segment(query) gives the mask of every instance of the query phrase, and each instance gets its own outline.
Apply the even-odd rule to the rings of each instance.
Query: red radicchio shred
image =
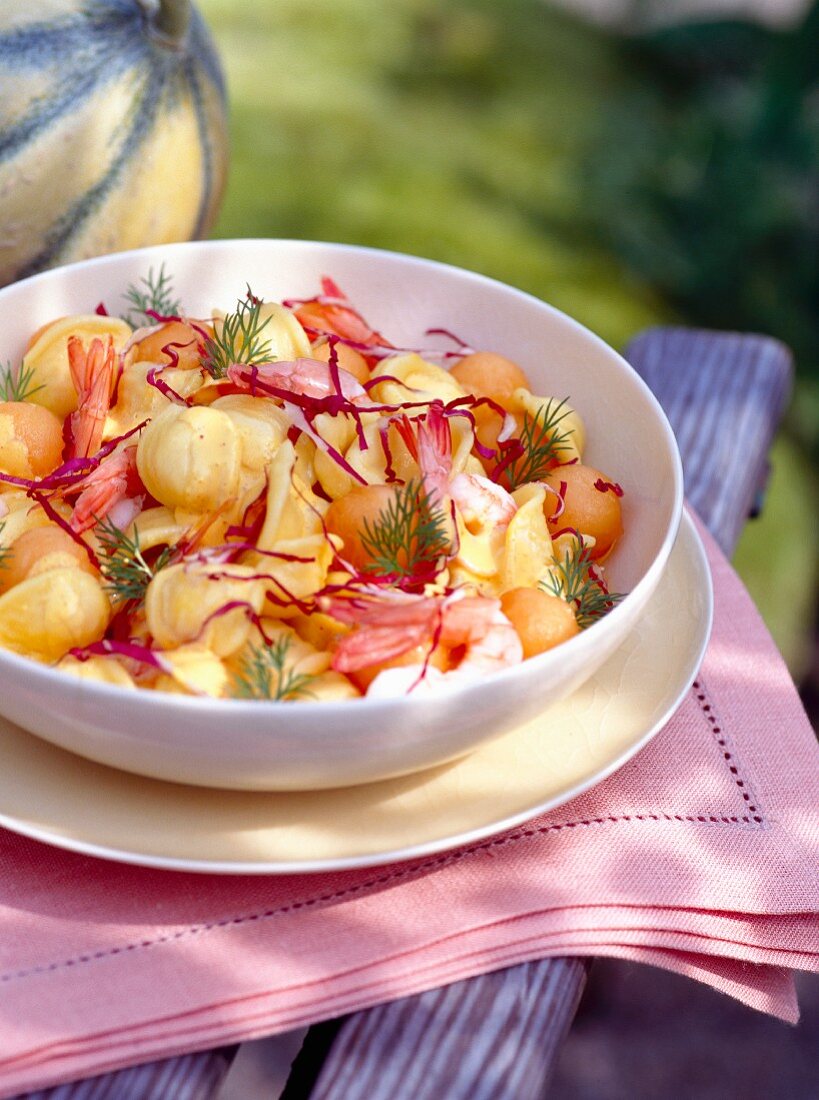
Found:
[[[242,610],[249,621],[258,628],[266,644],[271,644],[272,640],[264,630],[261,617],[249,602],[240,600],[230,600],[207,616],[195,640],[198,642],[211,622],[224,616],[235,610]]]
[[[545,482],[541,483],[546,491],[557,497],[557,503],[553,512],[548,518],[548,522],[553,522],[560,517],[565,509],[565,495],[568,487],[565,481],[560,482],[559,490],[555,490],[551,485]]]
[[[409,694],[419,686],[422,681],[426,679],[431,659],[434,653],[440,644],[443,627],[444,605],[441,603],[436,612],[437,622],[434,630],[430,647],[425,656],[422,668],[417,678],[409,688],[406,694]]]
[[[331,335],[328,340],[329,348],[328,365],[332,382],[338,396],[343,397],[342,383],[339,371],[339,363],[337,350],[338,338]],[[350,403],[349,413],[353,418],[357,435],[359,446],[362,451],[367,451],[369,446],[366,438],[358,409],[354,403]]]
[[[282,596],[268,589],[266,592],[266,598],[280,607],[294,607],[302,614],[311,614],[315,609],[315,596],[311,602],[303,600],[291,593],[283,583],[275,577],[274,582],[283,595]]]
[[[73,418],[73,414],[69,413],[64,419],[62,428],[63,448],[63,454],[74,455],[76,450],[76,443],[74,435],[72,422]]]
[[[346,473],[362,485],[367,485],[366,479],[348,463],[344,456],[325,440],[315,428],[309,416],[299,407],[291,405],[290,401],[283,401],[285,411],[293,423],[312,439]]]
[[[154,668],[160,671],[171,674],[172,668],[162,655],[162,651],[153,650],[145,646],[130,640],[121,641],[104,639],[84,647],[74,647],[68,653],[81,661],[85,661],[94,656],[120,656]]]
[[[221,557],[226,552],[238,551],[240,552],[251,551],[275,560],[288,563],[313,564],[316,559],[312,556],[308,557],[272,550],[263,550],[248,541],[239,543],[227,543],[216,546],[205,547],[194,555],[186,555],[186,563],[197,562],[207,563],[215,559],[218,564],[225,564],[226,560]],[[229,572],[221,573],[214,572],[208,575],[208,579],[228,579],[240,582],[260,579],[264,580],[277,579],[269,574],[247,575],[237,576]]]
[[[192,340],[185,342],[170,341],[161,347],[161,353],[167,356],[169,360],[168,366],[175,369],[179,363],[179,355],[176,349],[189,346],[195,342]]]
[[[144,428],[148,422],[147,418],[135,427],[105,444],[95,455],[85,457],[78,456],[68,459],[48,475],[39,480],[17,477],[0,472],[0,481],[28,490],[45,492],[70,491],[78,486],[119,444]]]
[[[589,566],[588,573],[589,577],[595,582],[604,594],[609,595],[609,589],[602,575],[593,563]]]
[[[99,302],[94,311],[96,315],[105,316],[109,316],[108,312],[103,302]]]
[[[176,391],[166,382],[162,379],[158,377],[159,372],[168,368],[158,367],[154,367],[147,372],[146,379],[147,384],[157,389],[166,397],[175,403],[189,406],[193,403],[191,398],[185,398]],[[163,348],[164,353],[168,348]]]
[[[194,321],[189,319],[185,322],[204,340],[211,339],[211,335],[205,328]]]
[[[183,317],[174,314],[168,315],[164,315],[152,309],[144,310],[145,315],[149,317],[159,324],[166,324],[174,322],[183,322]]]
[[[319,481],[315,481],[311,487],[312,492],[320,499],[321,499],[328,503],[332,503],[333,499],[326,491]]]
[[[456,352],[449,351],[444,353],[447,357],[459,357],[474,353],[474,349],[459,337],[448,329],[436,327],[437,328],[429,328],[425,331],[425,335],[441,335],[451,340],[458,346],[459,350]]]
[[[112,388],[109,407],[111,408],[117,405],[119,388],[122,377],[124,373],[125,367],[124,355],[121,351],[117,357],[117,368]]]
[[[389,443],[389,425],[379,427],[379,436],[385,461],[385,477],[387,483],[395,483],[398,479],[397,474],[392,464],[393,457]]]
[[[570,526],[566,526],[553,533],[551,536],[553,542],[563,535],[570,534],[576,537],[582,546],[584,544],[582,536],[577,528]]]
[[[384,374],[379,374],[362,383],[364,389],[369,393],[370,389],[383,382],[391,382],[408,388],[405,383],[395,376]]]
[[[35,500],[43,509],[52,521],[59,525],[72,540],[83,549],[95,569],[100,570],[101,566],[99,559],[89,544],[72,528],[70,523],[59,514],[45,495],[35,490],[31,490],[28,495]]]
[[[600,492],[603,493],[610,491],[614,493],[616,497],[621,498],[624,494],[622,487],[617,483],[613,483],[605,481],[601,478],[598,478],[594,483],[593,487]]]
[[[446,404],[444,412],[447,416],[459,415],[467,418],[472,428],[474,436],[474,446],[482,458],[489,460],[498,457],[498,451],[481,443],[477,436],[477,424],[473,409],[483,406],[488,407],[500,417],[503,425],[507,417],[507,412],[499,403],[488,397],[475,398],[474,396],[469,395],[462,398],[456,398]],[[494,476],[490,475],[493,480],[497,480]]]
[[[503,474],[520,458],[525,454],[525,448],[519,439],[511,439],[499,445],[499,449],[502,456],[500,460],[492,470],[489,475],[490,479],[495,482],[499,482]]]
[[[229,526],[225,533],[227,538],[237,538],[253,544],[257,542],[263,528],[266,516],[267,483],[259,495],[246,506],[242,518],[241,524]]]

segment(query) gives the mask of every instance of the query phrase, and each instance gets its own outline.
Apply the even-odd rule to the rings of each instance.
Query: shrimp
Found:
[[[291,361],[278,361],[262,364],[251,368],[241,364],[232,364],[228,369],[228,376],[231,382],[248,392],[264,392],[264,384],[282,391],[318,399],[338,394],[352,403],[367,397],[367,392],[354,376],[342,368],[337,368],[337,381],[328,363],[308,358],[299,358]],[[261,387],[257,386],[257,382],[263,383]]]
[[[370,684],[366,695],[383,697],[406,693],[425,682],[428,689],[466,683],[523,661],[523,650],[517,632],[502,611],[499,600],[482,596],[464,596],[459,592],[447,596],[417,597],[404,594],[403,600],[375,601],[362,607],[362,601],[331,600],[328,610],[333,617],[359,628],[341,639],[332,660],[332,667],[339,672],[350,673],[391,662],[419,647],[426,649],[425,663],[381,669]],[[440,648],[445,658],[446,672],[430,664],[430,657]]]
[[[418,463],[424,486],[430,499],[443,503],[449,498],[454,502],[468,528],[474,533],[495,529],[505,529],[517,511],[517,505],[511,495],[498,484],[481,475],[461,473],[452,478],[452,440],[449,424],[438,405],[432,404],[425,418],[418,421],[414,443],[405,426],[401,433]]]
[[[330,278],[324,276],[321,281],[323,296],[303,303],[295,310],[296,316],[304,327],[314,333],[336,335],[365,349],[369,347],[389,348],[393,346],[380,334],[374,330],[350,304],[346,296]]]
[[[94,526],[98,519],[108,516],[121,528],[126,528],[141,511],[143,496],[131,497],[129,492],[136,475],[136,446],[131,446],[115,452],[107,458],[91,473],[80,482],[81,492],[74,506],[70,522],[73,530],[80,534]]]
[[[71,377],[78,396],[78,408],[69,416],[69,457],[86,457],[97,452],[101,446],[106,417],[110,408],[111,393],[116,356],[112,338],[108,337],[107,347],[98,337],[92,340],[87,351],[78,337],[71,335],[68,341],[68,354]]]

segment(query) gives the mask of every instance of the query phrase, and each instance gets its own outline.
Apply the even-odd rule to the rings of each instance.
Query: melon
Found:
[[[224,78],[208,29],[188,0],[1,0],[0,5],[0,285],[62,263],[128,248],[205,237],[216,216],[223,192],[227,163],[227,128]]]

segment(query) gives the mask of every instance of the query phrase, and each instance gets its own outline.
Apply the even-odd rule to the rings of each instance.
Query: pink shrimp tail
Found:
[[[113,508],[128,497],[129,484],[136,472],[136,447],[129,447],[111,455],[81,482],[82,489],[73,509],[71,520],[71,527],[76,533],[81,533],[91,528],[97,520],[106,517]]]
[[[71,335],[68,342],[69,366],[73,383],[78,395],[78,409],[71,414],[68,427],[69,445],[68,457],[86,457],[96,453],[101,446],[106,417],[109,411],[116,356],[112,339],[108,337],[107,346],[98,338],[93,339],[87,351],[78,337]]]
[[[357,625],[359,629],[341,638],[332,660],[332,667],[337,671],[348,673],[388,661],[430,641],[435,635],[442,609],[441,601],[433,598],[410,597],[403,601],[386,603],[373,600],[369,606],[361,606],[361,601],[330,600],[326,604],[326,609],[330,615],[350,625]]]
[[[452,473],[452,442],[450,426],[439,404],[433,403],[425,417],[417,421],[417,459],[423,482],[428,495],[439,502],[443,502],[449,495],[449,485]]]

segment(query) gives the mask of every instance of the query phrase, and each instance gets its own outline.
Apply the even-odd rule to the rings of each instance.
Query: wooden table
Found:
[[[285,1100],[499,1100],[533,1100],[542,1096],[585,985],[588,963],[582,959],[560,958],[526,963],[380,1006],[280,1038],[266,1048],[266,1081],[253,1083],[255,1044],[210,1051],[166,1060],[28,1094],[26,1100],[217,1100],[275,1100],[286,1083]],[[792,371],[789,351],[771,338],[677,328],[656,328],[635,337],[624,353],[661,401],[675,431],[683,458],[687,498],[729,556],[747,519],[759,511],[767,478],[769,449],[790,390]],[[426,1068],[422,1079],[406,1089],[406,1068],[420,1061]],[[288,1079],[289,1062],[301,1048]],[[224,1078],[235,1056],[234,1070]]]

